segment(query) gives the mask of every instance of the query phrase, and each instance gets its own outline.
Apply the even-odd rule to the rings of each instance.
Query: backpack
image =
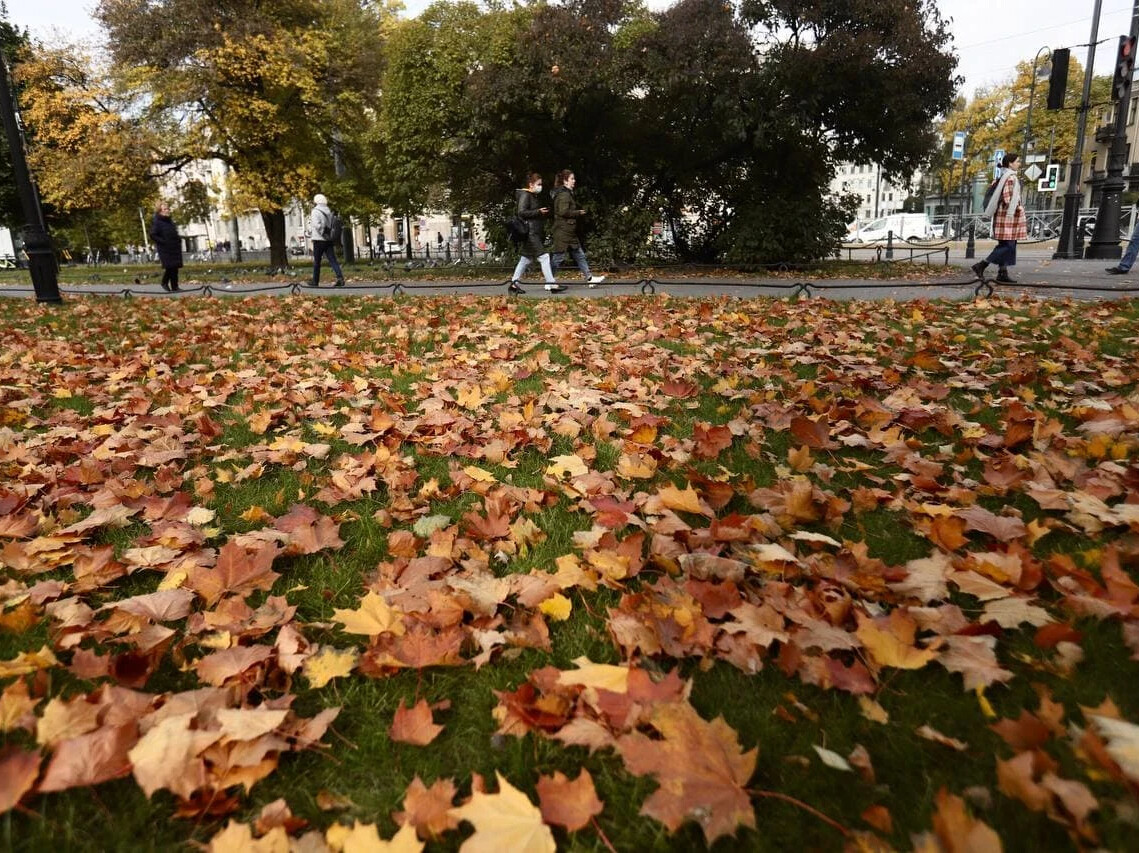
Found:
[[[343,221],[337,212],[333,211],[331,214],[327,230],[328,236],[328,240],[334,243],[340,243],[343,235]]]
[[[507,233],[511,241],[516,244],[525,241],[529,235],[529,228],[527,223],[520,217],[516,215],[507,220],[505,224]]]
[[[996,203],[993,204],[993,211],[989,210],[994,195],[1000,183],[1000,178],[996,178],[991,183],[985,192],[982,201],[982,211],[986,214],[990,215],[995,212]]]

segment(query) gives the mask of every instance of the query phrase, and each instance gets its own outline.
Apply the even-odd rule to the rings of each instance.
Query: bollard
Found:
[[[893,259],[893,231],[889,229],[887,237],[887,243],[885,256],[887,260]]]
[[[970,221],[966,246],[965,251],[965,259],[973,259],[975,256],[975,221]]]
[[[450,263],[452,259],[451,252],[451,248],[449,242],[445,246],[445,259],[447,263]],[[461,249],[461,243],[460,245],[460,251]]]

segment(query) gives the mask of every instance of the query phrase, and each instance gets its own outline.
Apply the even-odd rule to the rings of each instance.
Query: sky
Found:
[[[1072,47],[1074,57],[1085,65],[1095,0],[969,0],[936,0],[942,15],[951,21],[950,27],[960,60],[958,72],[966,78],[961,94],[970,95],[978,88],[995,84],[1011,78],[1017,61],[1033,58],[1041,47]],[[20,26],[27,26],[35,36],[50,42],[57,33],[67,38],[88,38],[100,41],[100,31],[89,14],[97,0],[6,0],[11,21]],[[1099,39],[1108,39],[1097,48],[1096,71],[1101,74],[1108,73],[1113,62],[1117,37],[1128,32],[1131,15],[1130,0],[1102,0]],[[428,4],[428,0],[404,0],[409,14],[416,14]],[[652,8],[669,6],[670,0],[647,0]]]

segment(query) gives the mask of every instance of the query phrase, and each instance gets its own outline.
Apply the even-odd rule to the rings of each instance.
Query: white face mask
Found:
[[[536,192],[541,192],[542,188],[542,184],[537,184],[539,185],[536,185],[533,191],[533,192],[538,193]]]

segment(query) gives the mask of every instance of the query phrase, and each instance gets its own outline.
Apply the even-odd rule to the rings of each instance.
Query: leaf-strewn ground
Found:
[[[782,849],[940,845],[945,850],[1127,848],[1139,829],[1139,360],[1139,304],[987,301],[968,304],[632,299],[522,302],[464,297],[432,299],[71,300],[58,309],[8,302],[0,362],[0,846],[14,850],[172,848],[194,839],[220,849],[336,849],[455,849],[465,842],[501,849]]]

